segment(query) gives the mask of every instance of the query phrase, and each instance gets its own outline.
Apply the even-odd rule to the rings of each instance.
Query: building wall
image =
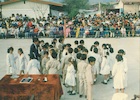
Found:
[[[120,0],[118,4],[114,5],[114,7],[115,9],[119,9],[123,8],[123,2]]]
[[[42,16],[47,17],[47,16],[50,12],[50,6],[45,4],[42,4],[31,2],[26,1],[25,5],[24,2],[18,2],[10,4],[4,5],[2,7],[2,14],[3,18],[5,18],[11,16],[12,14],[16,14],[18,13],[24,15],[25,15],[25,14],[31,18],[39,18],[37,17]]]
[[[138,15],[139,7],[140,5],[138,4],[135,4],[131,5],[124,5],[124,13],[130,12],[133,13],[137,13]]]
[[[114,5],[114,8],[117,9],[121,9],[125,12],[124,13],[130,12],[133,13],[137,13],[137,15],[139,10],[140,12],[140,4],[128,4],[130,5],[126,4],[123,4],[122,0],[120,0],[118,4]]]

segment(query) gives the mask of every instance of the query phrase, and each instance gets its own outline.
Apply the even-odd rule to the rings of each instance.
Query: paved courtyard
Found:
[[[96,40],[100,42],[100,44],[105,43],[110,43],[115,50],[115,55],[119,49],[123,49],[126,51],[126,55],[128,62],[128,69],[129,67],[128,74],[128,88],[126,88],[125,93],[127,93],[129,97],[129,99],[127,100],[131,100],[132,99],[134,94],[140,94],[140,38],[138,37],[134,38],[120,38],[116,39],[114,38],[106,39],[102,38],[98,39],[93,39],[88,38],[84,39],[85,41],[85,45],[87,48],[91,48],[90,47]],[[27,53],[28,55],[29,53],[30,46],[32,42],[32,40],[30,39],[10,39],[4,40],[0,39],[0,70],[0,80],[6,73],[6,58],[7,48],[11,46],[15,47],[14,48],[14,54],[17,55],[17,49],[19,48],[23,48],[24,53],[28,59]],[[108,85],[105,85],[101,84],[102,78],[104,77],[100,76],[99,75],[100,81],[99,79],[95,86],[94,84],[93,93],[94,100],[111,100],[113,93],[115,92],[111,85],[113,85],[112,81],[113,80],[109,81]],[[81,99],[78,95],[74,96],[70,96],[66,93],[67,91],[67,89],[63,86],[64,95],[60,98],[62,99],[60,100],[87,100],[83,98]],[[75,40],[76,39],[70,38],[69,38],[65,40],[65,43],[69,43],[73,44]],[[41,39],[45,41],[50,43],[52,39],[44,38]],[[80,40],[79,38],[78,40]]]

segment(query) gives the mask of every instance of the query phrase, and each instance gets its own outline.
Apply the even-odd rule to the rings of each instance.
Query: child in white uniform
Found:
[[[41,65],[42,65],[42,73],[45,74],[47,73],[46,67],[46,63],[51,59],[48,57],[49,55],[48,51],[45,51],[44,53],[44,57],[43,57]]]
[[[124,93],[125,83],[125,74],[124,67],[125,67],[123,63],[123,57],[121,55],[117,55],[116,57],[117,61],[114,65],[113,67],[112,74],[114,81],[114,87],[116,91],[116,93],[118,93],[120,89],[122,93]]]
[[[93,88],[93,81],[92,68],[94,66],[96,59],[93,57],[89,57],[88,60],[89,63],[87,67],[86,68],[85,74],[86,78],[87,86],[87,100],[92,100],[92,96],[93,92],[92,94]]]
[[[27,62],[27,60],[24,54],[23,55],[23,51],[22,48],[20,48],[18,49],[19,59],[19,63],[20,71],[20,75],[25,73],[25,69]]]
[[[107,52],[105,57],[104,55],[101,65],[101,69],[100,73],[104,76],[104,81],[101,83],[106,84],[107,84],[107,83],[109,79],[110,70],[109,63],[109,53]]]
[[[9,49],[8,47],[7,53],[8,53],[6,57],[7,70],[7,74],[16,74],[16,69],[17,71],[15,58],[13,53],[14,49],[15,48],[11,47]]]
[[[76,75],[77,73],[76,77],[77,75],[76,80],[76,84],[77,92],[79,95],[79,77],[78,68],[78,64],[81,60],[81,56],[82,54],[81,53],[77,53],[76,57],[77,67],[77,71]]]
[[[109,59],[110,72],[110,79],[112,79],[111,75],[112,77],[112,70],[113,66],[115,63],[115,62],[114,49],[112,48],[110,48],[109,52],[110,50]]]
[[[60,63],[57,59],[57,54],[54,50],[51,55],[52,57],[53,58],[49,60],[46,64],[46,69],[48,72],[48,74],[59,74],[60,67]]]
[[[75,95],[76,94],[75,89],[76,83],[75,76],[75,72],[76,72],[74,68],[73,61],[74,63],[74,59],[72,59],[72,57],[68,59],[69,63],[67,69],[66,77],[65,82],[66,86],[67,84],[69,88],[72,88],[72,91],[67,91],[71,94],[69,95]]]
[[[79,95],[80,99],[83,95],[86,97],[88,96],[86,96],[87,94],[86,89],[87,91],[86,87],[87,87],[86,81],[85,72],[87,65],[88,65],[86,61],[87,55],[86,54],[82,54],[81,56],[81,60],[78,64],[78,68],[79,80]]]
[[[127,58],[125,56],[125,51],[122,49],[121,48],[118,52],[119,55],[122,55],[123,59],[124,68],[125,74],[125,89],[127,86],[127,75],[128,69],[127,62]]]
[[[98,75],[100,71],[101,57],[99,53],[98,54],[98,49],[96,48],[94,48],[94,54],[93,52],[91,56],[95,57],[96,59],[96,61],[93,67],[92,66],[93,71],[94,75],[93,73],[94,77],[94,84],[97,80],[97,75]]]
[[[68,54],[63,58],[64,60],[62,62],[63,67],[62,65],[63,78],[63,83],[65,86],[65,81],[67,70],[67,66],[68,68],[69,60],[68,62],[69,58],[71,58],[72,57],[73,49],[71,48],[68,49]]]
[[[102,54],[101,52],[102,57],[106,56],[107,48],[107,46],[108,45],[104,44],[102,46],[102,52],[101,50]]]
[[[28,55],[30,56],[30,61],[28,62],[27,69],[27,75],[34,74],[40,74],[40,63],[36,58],[35,60],[35,56],[31,54],[32,55]]]

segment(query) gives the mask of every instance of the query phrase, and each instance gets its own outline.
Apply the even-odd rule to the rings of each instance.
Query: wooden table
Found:
[[[59,75],[31,75],[29,76],[33,78],[33,79],[31,83],[20,83],[21,79],[23,78],[27,78],[27,76],[23,75],[21,76],[17,79],[13,79],[9,78],[12,77],[9,75],[7,75],[3,77],[1,81],[0,79],[0,100],[29,100],[33,94],[34,95],[35,100],[60,100],[61,95],[63,94],[63,90],[62,89],[60,80]],[[47,82],[43,82],[44,77],[47,77],[48,81]],[[41,80],[38,80],[39,79]]]

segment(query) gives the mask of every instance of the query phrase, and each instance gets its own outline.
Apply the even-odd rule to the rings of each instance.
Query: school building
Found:
[[[118,1],[114,6],[115,9],[119,9],[121,11],[119,12],[130,13],[135,13],[140,14],[140,0],[118,0]]]
[[[47,17],[49,13],[50,14],[51,14],[55,16],[59,16],[60,14],[64,13],[63,10],[63,4],[60,2],[56,2],[49,0],[6,0],[2,2],[1,3],[1,7],[2,5],[1,11],[3,19],[4,18],[11,16],[13,14],[17,15],[16,14],[18,13],[24,15],[22,16],[26,15],[31,18],[39,18],[39,16],[43,17]]]

